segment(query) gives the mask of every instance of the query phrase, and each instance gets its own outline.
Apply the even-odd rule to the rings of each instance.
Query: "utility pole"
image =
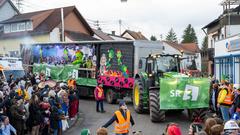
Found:
[[[61,9],[61,19],[62,29],[61,33],[62,37],[62,42],[65,42],[64,29],[64,11],[62,7]]]
[[[160,33],[160,39],[162,42],[163,37],[162,33],[161,35]]]
[[[95,26],[96,24],[97,29],[100,30],[101,30],[100,25],[98,20],[97,19]]]
[[[122,20],[120,18],[119,23],[119,32],[120,34],[118,35],[121,35],[121,30]]]
[[[14,0],[16,5],[16,6],[21,13],[23,9],[22,8],[23,2],[22,4],[23,0]]]
[[[127,2],[127,0],[121,0],[122,4],[124,2]]]
[[[3,49],[3,53],[4,51],[3,57],[7,56],[6,55],[6,49],[4,44]]]
[[[232,35],[230,34],[231,30],[231,28],[230,30],[231,26],[230,13],[230,0],[228,4],[229,4],[228,7],[229,5],[228,12],[228,18],[229,30],[228,36]]]

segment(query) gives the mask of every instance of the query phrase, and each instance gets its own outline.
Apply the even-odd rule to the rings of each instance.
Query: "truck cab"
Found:
[[[8,80],[10,75],[13,75],[14,79],[14,80],[18,78],[22,78],[25,74],[25,71],[24,71],[21,59],[17,58],[7,57],[1,57],[0,60],[0,76],[2,80],[6,81]]]

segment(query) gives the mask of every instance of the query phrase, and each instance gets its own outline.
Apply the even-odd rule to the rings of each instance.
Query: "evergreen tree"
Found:
[[[184,31],[184,33],[182,37],[183,38],[182,43],[198,43],[197,37],[194,29],[191,25],[190,23]]]
[[[153,34],[150,38],[151,41],[157,41],[157,39]]]
[[[174,28],[171,28],[166,37],[166,41],[173,42],[173,43],[177,43],[178,42],[176,34],[173,29]]]
[[[206,51],[208,48],[208,38],[209,37],[205,36],[203,42],[202,41],[202,46],[201,50],[204,51]]]

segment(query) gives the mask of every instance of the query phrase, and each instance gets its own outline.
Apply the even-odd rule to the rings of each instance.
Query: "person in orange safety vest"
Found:
[[[103,85],[101,84],[100,84],[95,88],[94,93],[94,94],[96,102],[96,111],[99,112],[100,112],[99,108],[99,104],[101,108],[101,112],[104,113],[105,112],[104,109],[103,103],[105,98],[104,95]]]
[[[127,106],[124,101],[120,101],[119,106],[120,107],[119,110],[116,111],[111,119],[102,127],[106,128],[114,122],[115,122],[115,127],[114,131],[116,135],[127,135],[129,134],[130,126],[130,122],[132,126],[135,124],[130,112],[127,108]]]
[[[68,81],[68,85],[69,89],[74,90],[76,87],[76,81],[72,78],[71,77]]]
[[[229,83],[230,82],[225,81],[223,84],[223,86],[222,86],[218,95],[218,97],[217,102],[218,102],[217,106],[220,108],[224,122],[225,122],[229,120],[230,120],[230,115],[229,110],[233,103],[233,92],[231,87]]]

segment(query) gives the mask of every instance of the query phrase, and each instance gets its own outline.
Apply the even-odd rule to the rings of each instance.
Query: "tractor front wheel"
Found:
[[[160,110],[160,101],[159,94],[159,90],[150,90],[149,94],[150,96],[150,118],[152,122],[161,122],[165,121],[165,111]]]
[[[137,113],[143,113],[144,109],[143,108],[143,90],[144,90],[142,81],[140,79],[136,79],[134,84],[133,91],[133,95],[132,93],[133,97],[133,102],[134,108]]]

